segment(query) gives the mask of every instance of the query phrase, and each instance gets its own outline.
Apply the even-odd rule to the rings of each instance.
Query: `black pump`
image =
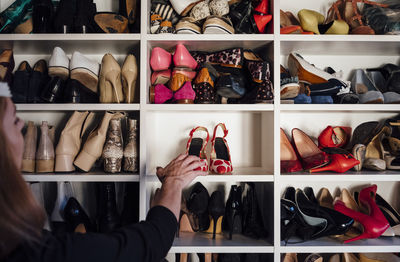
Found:
[[[228,199],[226,203],[225,217],[226,227],[228,228],[229,232],[229,240],[233,239],[232,238],[232,234],[235,233],[242,233],[242,191],[241,187],[236,185],[232,185],[231,188]]]
[[[213,220],[213,239],[215,239],[216,230],[218,221],[220,217],[224,215],[225,211],[224,200],[222,193],[220,191],[216,191],[212,193],[212,194],[209,201],[208,210],[210,215]]]
[[[188,200],[187,203],[188,210],[195,215],[195,219],[198,219],[198,228],[193,228],[194,231],[205,231],[209,225],[210,223],[208,213],[209,194],[206,188],[199,182],[197,182],[194,186],[191,192]]]

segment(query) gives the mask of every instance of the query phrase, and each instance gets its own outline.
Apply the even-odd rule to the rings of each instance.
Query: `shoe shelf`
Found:
[[[227,234],[223,235],[217,235],[215,240],[212,239],[212,234],[204,233],[192,233],[180,232],[179,238],[175,238],[172,248],[170,249],[170,253],[189,253],[193,252],[200,253],[271,253],[275,251],[273,245],[265,240],[259,239],[255,239],[251,238],[238,234],[233,234],[232,240],[227,240]]]
[[[210,104],[208,105],[192,104],[146,104],[142,106],[142,107],[149,111],[218,111],[228,111],[232,112],[239,111],[274,111],[274,104]]]
[[[202,176],[195,178],[194,182],[274,182],[274,175],[268,175],[268,171],[258,168],[236,168],[233,174],[229,175],[222,175],[210,174],[206,176]],[[151,182],[159,182],[158,177],[154,174],[145,176],[146,181]],[[244,173],[247,175],[240,175]]]
[[[40,174],[24,174],[24,179],[28,182],[61,182],[65,181],[78,182],[134,182],[139,182],[139,174],[126,173],[112,174],[107,174],[101,171],[96,172],[82,173],[62,174],[58,173]]]
[[[325,181],[329,182],[338,181],[355,182],[362,181],[366,182],[371,183],[378,181],[388,181],[393,182],[400,181],[400,172],[394,170],[378,171],[368,171],[370,170],[354,171],[350,170],[343,174],[338,174],[331,172],[318,173],[298,172],[288,174],[284,174],[280,176],[280,180],[285,182],[294,181]]]
[[[330,105],[324,104],[280,104],[280,111],[283,112],[287,111],[291,112],[308,111],[317,111],[315,112],[327,111],[350,112],[356,112],[360,111],[375,112],[377,111],[382,112],[398,112],[400,108],[398,104],[381,104],[377,105],[367,104],[328,104]]]
[[[168,36],[168,40],[181,41],[188,41],[192,40],[201,41],[246,41],[250,40],[249,35],[243,34],[229,34],[225,35],[221,34],[172,34]],[[254,34],[250,37],[252,41],[270,41],[274,40],[274,34]],[[147,40],[154,41],[162,41],[166,40],[165,35],[161,34],[148,34],[146,36]]]
[[[80,111],[84,110],[93,111],[140,111],[140,104],[100,104],[102,103],[94,104],[59,104],[16,104],[18,111]]]
[[[141,34],[113,34],[91,33],[86,34],[0,34],[0,41],[40,41],[44,40],[51,41],[77,41],[81,40],[94,41],[104,41],[127,40],[141,40]]]
[[[316,43],[323,42],[355,42],[361,44],[364,42],[369,42],[373,43],[376,42],[383,43],[400,42],[400,35],[301,35],[281,34],[279,36],[279,40],[285,42],[299,42],[297,41],[304,42],[318,42]]]

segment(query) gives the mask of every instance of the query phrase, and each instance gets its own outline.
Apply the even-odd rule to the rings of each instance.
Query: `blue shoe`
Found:
[[[32,8],[32,1],[30,0],[17,0],[12,4],[5,10],[0,14],[0,32],[3,33],[11,33],[14,31],[15,27],[21,23],[28,11],[28,10]]]
[[[312,101],[312,104],[333,104],[333,100],[331,96],[313,96],[311,97]]]
[[[298,96],[294,98],[294,104],[311,104],[312,100],[310,96],[308,96],[305,94],[299,94]]]

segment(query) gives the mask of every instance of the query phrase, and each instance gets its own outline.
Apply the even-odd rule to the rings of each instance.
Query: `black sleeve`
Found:
[[[173,213],[168,209],[162,206],[152,207],[148,213],[146,220],[139,223],[123,227],[109,234],[88,233],[86,234],[68,234],[62,237],[58,238],[51,236],[47,237],[40,249],[30,250],[34,253],[28,252],[24,247],[25,259],[29,255],[29,260],[12,259],[8,261],[29,261],[56,262],[62,261],[69,262],[83,262],[94,261],[98,262],[102,261],[113,262],[138,261],[143,262],[160,262],[166,255],[172,245],[177,227],[177,220]],[[32,260],[32,254],[37,258]]]

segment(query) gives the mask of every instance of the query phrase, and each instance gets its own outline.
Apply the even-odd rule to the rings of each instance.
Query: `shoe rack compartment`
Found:
[[[338,252],[383,252],[397,252],[400,248],[400,239],[398,236],[394,237],[386,237],[382,236],[376,239],[365,239],[352,242],[345,244],[334,238],[328,237],[318,238],[318,239],[296,244],[287,244],[285,247],[285,243],[281,240],[281,251],[287,253],[307,253],[311,252],[322,253],[329,253],[333,251]],[[338,179],[335,181],[306,181],[294,177],[290,180],[284,181],[280,186],[280,198],[284,193],[286,188],[290,186],[301,189],[308,187],[312,188],[317,199],[318,199],[320,191],[323,187],[327,188],[334,198],[339,196],[342,189],[347,189],[352,195],[355,191],[359,192],[363,188],[375,184],[377,185],[377,193],[389,203],[392,207],[398,211],[400,211],[400,197],[398,193],[400,189],[400,182],[364,182],[359,180],[351,182],[342,182]],[[299,240],[298,238],[291,238],[290,241]]]
[[[139,173],[131,173],[123,172],[114,174],[106,173],[103,170],[101,166],[101,160],[98,160],[89,173],[76,171],[71,173],[23,173],[24,177],[26,181],[72,181],[118,181],[127,181],[125,182],[134,181],[139,181]],[[43,121],[47,121],[50,126],[55,126],[55,139],[54,150],[56,147],[62,131],[73,112],[57,111],[53,111],[49,113],[45,111],[19,111],[18,115],[27,125],[28,121],[34,121],[38,134],[38,143],[40,136],[40,126]],[[104,112],[98,110],[95,114],[95,119],[92,124],[87,130],[93,130],[97,124],[101,122]],[[134,119],[138,119],[140,124],[139,113],[140,112],[130,111],[125,113]],[[123,139],[127,138],[125,133],[126,129],[125,123],[122,123]],[[140,148],[139,136],[138,138],[138,148]],[[82,143],[83,145],[87,139],[82,139]],[[102,148],[98,150],[104,150]]]
[[[151,85],[150,81],[152,72],[149,61],[151,56],[151,52],[154,47],[160,47],[164,49],[172,54],[175,52],[175,46],[179,43],[183,44],[190,51],[194,51],[213,52],[220,51],[231,48],[240,47],[244,49],[248,49],[252,50],[259,55],[261,58],[270,62],[271,76],[271,80],[273,84],[273,49],[273,42],[271,41],[260,40],[254,41],[244,41],[240,40],[236,41],[190,41],[186,40],[182,41],[148,41],[146,56],[147,54],[146,63],[147,67],[146,82],[146,90],[140,90],[146,94],[145,100],[147,104],[151,104],[149,100],[149,89]],[[180,107],[197,107],[192,105],[177,105]],[[199,108],[206,108],[211,105],[196,105],[201,107]],[[152,105],[151,108],[161,108],[160,105]],[[264,105],[257,105],[261,107]],[[242,107],[244,111],[246,109]]]
[[[261,261],[265,262],[274,261],[273,258],[273,254],[264,253],[260,253],[256,254],[253,253],[249,256],[258,255],[260,260],[255,260],[257,261]],[[200,259],[199,258],[198,253],[184,253],[182,254],[187,254],[187,261],[194,262],[200,262],[205,261]],[[166,260],[170,262],[179,262],[184,260],[178,260],[177,255],[178,254],[170,253],[166,256]],[[217,261],[219,260],[214,260],[216,256],[219,259],[220,256],[223,256],[228,253],[212,253],[212,261]],[[242,260],[243,258],[244,257],[249,259],[251,259],[246,256],[250,253],[240,253],[239,256]],[[251,260],[243,260],[246,261],[253,261]],[[236,256],[232,258],[236,259]],[[209,260],[204,260],[207,261],[211,261]],[[229,258],[231,258],[230,255]]]
[[[305,132],[308,136],[312,138],[315,143],[318,144],[317,138],[320,134],[328,125],[335,126],[348,126],[352,128],[352,134],[357,126],[365,122],[372,121],[381,121],[399,114],[395,112],[354,112],[350,113],[338,112],[316,112],[305,111],[301,112],[285,112],[281,114],[281,122],[280,127],[283,128],[291,142],[291,132],[293,128],[298,128]],[[303,172],[286,173],[281,175],[295,179],[294,177],[298,175],[303,175],[302,178],[312,181],[317,178],[323,180],[328,179],[333,181],[350,180],[359,181],[364,179],[368,179],[368,181],[384,181],[386,180],[395,181],[400,178],[400,172],[394,170],[378,171],[372,171],[364,168],[358,172],[352,169],[342,174],[331,172],[311,173],[302,171]],[[367,175],[369,176],[364,176],[360,179],[360,175]],[[348,175],[353,175],[355,176],[345,177]]]
[[[228,231],[223,230],[223,234],[216,234],[216,240],[211,239],[213,234],[201,232],[189,233],[191,232],[180,232],[179,238],[175,237],[173,246],[169,253],[190,253],[194,252],[199,253],[210,252],[215,253],[219,252],[236,253],[266,253],[273,252],[273,229],[274,225],[272,209],[273,209],[273,183],[265,182],[267,183],[258,182],[254,185],[258,201],[259,209],[262,213],[263,223],[268,235],[266,239],[257,239],[248,237],[241,234],[233,234],[232,240],[228,240]],[[243,194],[241,196],[246,196],[247,185],[244,183],[226,181],[228,182],[201,182],[207,190],[210,196],[216,190],[222,192],[225,197],[224,203],[226,204],[230,191],[231,185],[241,185]],[[150,207],[150,203],[156,189],[162,185],[158,182],[154,182],[146,184],[146,213]],[[183,192],[183,196],[189,200],[191,189],[195,182],[192,182]]]
[[[273,138],[273,131],[271,127],[273,123],[273,114],[270,112],[217,112],[206,114],[196,111],[189,112],[181,111],[175,112],[148,112],[145,120],[146,132],[145,136],[146,146],[146,157],[147,161],[146,168],[146,174],[151,176],[155,174],[156,167],[166,165],[174,156],[186,152],[186,145],[191,130],[198,126],[203,126],[207,128],[210,136],[210,140],[206,149],[207,161],[209,161],[211,149],[211,140],[213,135],[214,127],[219,123],[225,123],[228,133],[226,137],[231,156],[233,167],[233,175],[210,175],[203,178],[206,180],[210,177],[216,177],[216,179],[223,179],[228,181],[246,179],[246,175],[252,175],[247,179],[266,179],[265,175],[273,175]],[[218,127],[217,136],[223,136],[222,130]],[[204,132],[198,132],[198,135],[205,136]]]

